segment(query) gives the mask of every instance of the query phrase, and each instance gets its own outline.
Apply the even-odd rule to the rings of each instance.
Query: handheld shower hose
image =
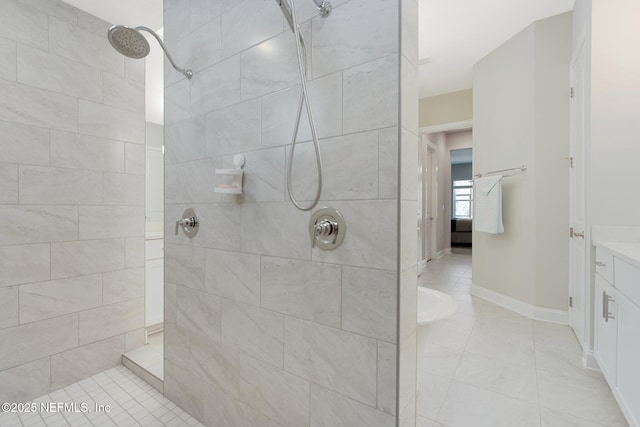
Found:
[[[288,159],[287,168],[287,188],[289,197],[294,206],[300,210],[304,211],[308,211],[312,209],[317,205],[321,195],[323,183],[323,169],[321,156],[318,139],[313,118],[311,107],[309,101],[306,74],[307,69],[306,62],[306,47],[298,24],[297,24],[294,0],[290,2],[291,19],[290,24],[295,35],[297,55],[302,88],[298,106],[297,115],[292,138],[290,155]],[[318,179],[316,194],[313,201],[310,205],[304,206],[298,202],[293,194],[292,182],[291,177],[297,136],[303,108],[304,103],[309,120],[311,134],[314,146]]]

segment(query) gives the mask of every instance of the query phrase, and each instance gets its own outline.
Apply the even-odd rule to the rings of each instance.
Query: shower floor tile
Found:
[[[203,425],[189,415],[140,378],[123,366],[119,366],[34,400],[39,410],[37,412],[21,413],[0,412],[0,427],[57,427],[68,426],[72,427],[95,426],[188,426],[199,427]],[[77,409],[53,411],[41,410],[43,405],[50,407],[51,403],[60,404],[75,404]],[[110,410],[95,411],[96,405],[110,405]],[[82,412],[85,408],[82,404],[86,404],[87,412]]]

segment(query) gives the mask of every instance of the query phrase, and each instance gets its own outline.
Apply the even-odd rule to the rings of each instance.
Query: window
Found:
[[[452,193],[453,217],[456,218],[472,218],[473,194],[473,180],[461,180],[453,182]]]

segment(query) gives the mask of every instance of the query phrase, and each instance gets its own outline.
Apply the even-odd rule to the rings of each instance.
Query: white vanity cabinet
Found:
[[[631,427],[640,427],[640,243],[630,243],[596,242],[595,311],[594,315],[595,335],[594,353],[597,361]]]
[[[595,288],[595,299],[596,303],[595,322],[595,356],[599,366],[605,377],[612,387],[616,384],[617,342],[617,310],[615,290],[611,285],[598,275],[596,275]]]

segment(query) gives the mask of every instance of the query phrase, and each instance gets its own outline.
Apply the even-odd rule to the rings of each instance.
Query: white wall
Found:
[[[640,145],[637,140],[640,133],[640,55],[640,32],[637,27],[640,14],[640,2],[633,0],[617,0],[604,2],[593,2],[592,18],[591,115],[591,190],[590,199],[591,223],[595,226],[640,226],[640,199],[635,197],[634,184],[640,182],[640,169],[637,164],[640,157]]]
[[[568,152],[569,100],[568,94],[571,33],[571,14],[564,14],[536,22],[522,31],[479,62],[474,68],[474,144],[473,161],[475,173],[526,165],[528,169],[526,173],[503,180],[503,218],[505,233],[498,235],[474,232],[474,255],[473,260],[474,284],[533,305],[556,309],[566,309],[567,276],[567,247],[566,234],[562,231],[568,221],[568,172],[565,158]]]

